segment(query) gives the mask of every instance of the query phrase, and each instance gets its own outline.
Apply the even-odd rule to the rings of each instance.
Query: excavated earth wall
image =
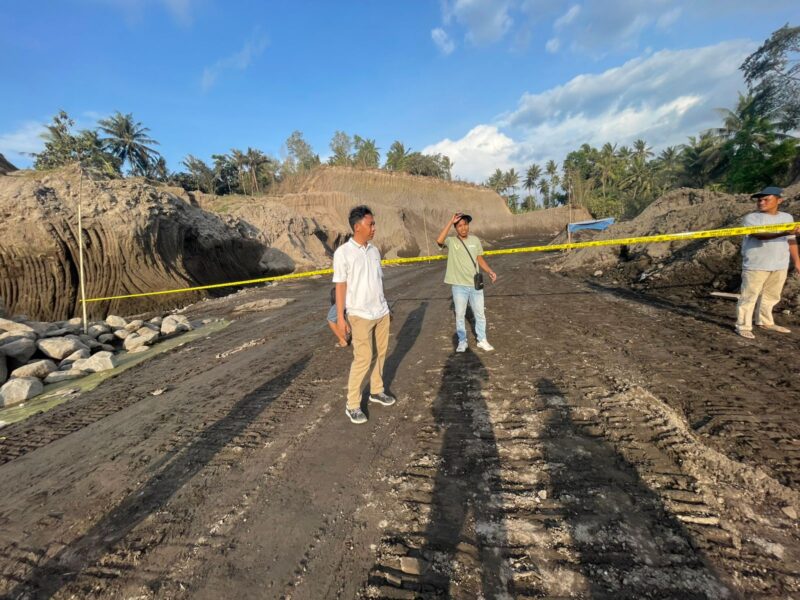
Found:
[[[280,196],[251,197],[203,195],[138,179],[102,180],[87,178],[74,168],[48,172],[18,171],[0,177],[0,291],[9,313],[48,321],[63,320],[80,314],[77,220],[78,198],[83,206],[86,295],[91,298],[191,287],[329,267],[332,253],[351,231],[346,216],[356,204],[369,204],[378,218],[377,244],[386,258],[438,254],[435,237],[454,212],[463,211],[474,216],[473,231],[488,240],[530,233],[558,233],[569,219],[589,218],[585,211],[562,208],[514,216],[499,195],[483,187],[386,172],[322,167]],[[91,303],[90,316],[102,318],[111,313],[129,315],[183,305],[200,297],[200,292]]]
[[[627,247],[611,246],[580,249],[566,254],[557,260],[554,270],[582,274],[602,272],[602,276],[631,284],[639,288],[676,288],[694,286],[732,292],[737,291],[740,283],[741,261],[740,249],[742,238],[738,236],[651,244],[638,244]],[[743,216],[757,209],[749,194],[733,195],[705,190],[683,188],[668,193],[652,204],[634,219],[614,225],[592,239],[611,239],[734,227],[740,226]],[[800,184],[785,189],[780,210],[791,214],[800,221]],[[792,277],[787,280],[784,297],[789,305],[800,306],[800,279]]]
[[[219,282],[234,278],[246,278],[272,272],[261,263],[265,249],[259,241],[241,236],[240,232],[214,214],[205,212],[178,195],[182,190],[152,186],[137,180],[124,180],[97,182],[78,176],[77,169],[47,173],[21,172],[0,178],[0,293],[10,314],[22,313],[40,320],[60,320],[79,314],[79,252],[77,240],[77,207],[80,194],[83,208],[84,264],[87,297],[127,294]],[[91,314],[103,316],[109,312],[131,314],[156,308],[164,302],[157,297],[89,304]]]

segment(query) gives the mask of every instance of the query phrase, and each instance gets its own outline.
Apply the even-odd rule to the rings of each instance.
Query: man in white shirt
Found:
[[[755,324],[761,328],[781,333],[790,333],[790,329],[774,324],[772,312],[775,305],[779,302],[791,260],[796,272],[800,273],[800,258],[797,245],[796,235],[800,233],[800,227],[790,231],[747,235],[742,242],[742,280],[737,310],[736,332],[741,336],[750,339],[755,337],[752,330],[754,312],[756,312]],[[751,226],[791,223],[795,220],[790,214],[777,211],[782,200],[782,188],[770,186],[751,196],[757,202],[758,212],[750,213],[743,218],[743,226]]]
[[[390,311],[384,296],[380,251],[371,243],[375,233],[375,220],[370,208],[362,205],[350,210],[349,222],[353,232],[351,239],[336,250],[333,259],[333,281],[336,286],[337,325],[343,337],[346,332],[345,313],[350,324],[354,356],[349,375],[346,414],[355,425],[365,423],[367,418],[360,406],[364,381],[376,350],[377,356],[370,378],[370,390],[369,401],[386,406],[394,405],[396,399],[385,392],[382,374],[388,344],[390,324]]]

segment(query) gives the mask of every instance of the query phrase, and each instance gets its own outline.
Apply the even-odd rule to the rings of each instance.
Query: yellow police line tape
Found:
[[[486,251],[485,256],[534,252],[553,251],[605,246],[657,243],[719,237],[728,237],[764,233],[776,233],[788,231],[800,227],[800,222],[781,224],[731,228],[658,235],[547,245]],[[151,292],[103,297],[86,299],[85,303],[134,298],[242,286],[277,281],[282,281],[334,273],[331,268],[311,271],[247,280]],[[414,263],[446,259],[446,254],[382,260],[382,265],[390,265]]]

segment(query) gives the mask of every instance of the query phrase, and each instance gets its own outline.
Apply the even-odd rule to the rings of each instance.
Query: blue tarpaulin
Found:
[[[578,222],[568,224],[567,228],[569,232],[573,232],[581,230],[604,230],[614,223],[616,219],[612,218],[589,220]]]

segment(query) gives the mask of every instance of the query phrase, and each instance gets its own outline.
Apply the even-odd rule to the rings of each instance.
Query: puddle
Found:
[[[133,354],[125,353],[117,354],[118,366],[112,370],[92,374],[80,379],[64,381],[59,383],[44,386],[42,394],[20,405],[0,409],[0,422],[6,425],[23,420],[34,414],[47,411],[84,392],[90,391],[94,389],[105,380],[114,377],[135,366],[157,355],[174,349],[223,330],[230,325],[231,321],[219,320],[151,346],[147,351]]]

